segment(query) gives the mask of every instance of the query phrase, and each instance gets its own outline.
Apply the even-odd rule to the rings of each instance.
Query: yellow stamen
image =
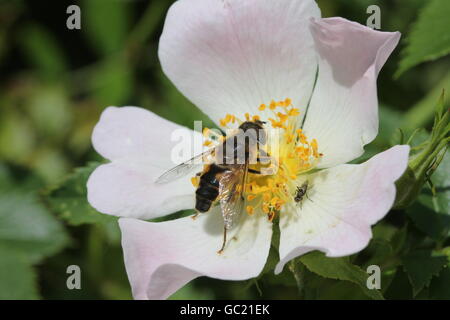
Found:
[[[196,188],[198,187],[199,183],[199,177],[195,176],[196,177],[192,177],[191,180],[192,185]]]
[[[273,111],[272,118],[261,119],[270,122],[264,126],[268,129],[275,128],[281,130],[281,135],[277,135],[279,148],[276,159],[269,165],[259,163],[255,164],[255,170],[270,165],[278,166],[272,175],[249,174],[247,182],[244,186],[238,185],[236,192],[243,190],[245,199],[253,205],[247,204],[245,209],[248,214],[255,214],[259,208],[268,218],[271,222],[279,214],[284,212],[283,208],[290,203],[294,203],[294,195],[298,186],[298,178],[315,167],[323,155],[319,150],[318,140],[314,139],[310,140],[299,126],[299,119],[300,111],[292,105],[292,99],[287,98],[279,101],[273,100],[268,104],[261,104],[258,108],[261,112],[268,108]],[[241,120],[228,113],[224,118],[220,120],[220,125],[224,127],[236,121],[241,124]],[[254,121],[261,120],[260,114],[253,115],[245,113],[245,121]],[[203,133],[207,139],[204,143],[207,147],[213,143],[209,137],[210,131],[204,128]],[[192,183],[196,188],[199,183],[199,176],[190,179]],[[267,154],[271,154],[270,145],[261,146]],[[223,137],[219,135],[219,140],[223,141]],[[208,170],[208,165],[204,170]]]
[[[280,112],[278,112],[277,115],[279,118],[281,123],[284,123],[289,117],[289,115],[284,114]]]
[[[269,106],[270,110],[274,110],[276,107],[277,106],[275,101],[273,100],[272,100]]]

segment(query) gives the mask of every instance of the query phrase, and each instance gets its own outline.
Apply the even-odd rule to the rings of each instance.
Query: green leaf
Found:
[[[349,281],[355,284],[369,297],[373,299],[384,299],[382,294],[378,290],[374,289],[372,290],[368,289],[366,283],[369,275],[364,270],[350,262],[348,257],[338,258],[328,258],[322,253],[315,251],[301,257],[300,260],[307,268],[309,270],[323,277],[332,279]]]
[[[410,282],[413,288],[413,295],[416,296],[424,287],[428,287],[433,276],[437,276],[447,263],[447,257],[443,256],[434,256],[431,251],[427,250],[417,250],[409,254],[402,259],[404,269],[408,276]]]
[[[110,59],[98,66],[89,81],[93,94],[99,105],[118,105],[125,104],[132,91],[134,79],[130,66],[126,63],[125,59],[118,58],[116,59]]]
[[[17,188],[0,186],[0,248],[6,248],[25,255],[31,263],[39,262],[43,258],[54,254],[63,248],[68,242],[68,237],[62,226],[46,209],[38,200],[35,192]]]
[[[97,167],[101,164],[97,162],[93,162],[84,167],[77,169],[70,175],[57,187],[45,192],[44,197],[51,209],[70,224],[75,226],[83,224],[101,223],[106,224],[115,222],[118,218],[100,213],[90,206],[87,200],[87,189],[86,184],[89,177],[96,167]]]
[[[420,63],[437,59],[450,53],[450,34],[448,31],[448,18],[450,15],[450,2],[447,0],[432,0],[423,8],[407,39],[407,46],[403,53],[403,58],[400,63],[398,71],[396,73],[396,77],[400,76],[404,72]]]
[[[37,299],[36,276],[32,265],[40,262],[45,258],[55,254],[68,244],[69,239],[60,222],[56,220],[40,202],[35,190],[40,186],[40,182],[27,172],[23,172],[27,178],[20,179],[12,175],[10,170],[0,163],[0,286],[0,299]],[[18,169],[13,173],[19,173]]]
[[[431,179],[436,190],[436,194],[435,198],[434,207],[437,212],[450,216],[450,157],[450,153],[448,149],[442,161],[434,173]]]
[[[70,128],[72,119],[72,115],[70,107],[69,98],[65,90],[65,86],[57,85],[47,85],[37,86],[30,95],[25,106],[32,120],[34,125],[41,135],[45,136],[46,141],[64,141],[66,134]]]
[[[404,246],[407,241],[408,233],[408,224],[405,224],[393,237],[391,241],[391,244],[393,248],[393,252],[398,255],[402,250]]]
[[[191,282],[190,282],[175,293],[169,297],[169,300],[187,300],[185,299],[192,300],[210,300],[214,299],[214,296],[212,291],[208,288],[199,288],[195,286],[195,283]]]
[[[67,69],[67,62],[63,53],[57,41],[49,31],[40,25],[31,24],[33,25],[27,25],[22,31],[19,37],[21,46],[22,44],[22,50],[24,54],[30,62],[38,71],[43,77],[54,79],[62,75]]]
[[[432,209],[433,205],[431,201],[429,200],[431,196],[424,194],[419,197],[419,201],[407,209],[407,214],[412,220],[414,224],[418,229],[426,234],[435,240],[439,240],[443,236],[447,234],[450,227],[450,216],[441,214],[436,212]]]
[[[398,268],[392,280],[390,285],[384,295],[387,299],[392,300],[400,300],[411,299],[413,298],[412,294],[412,290],[410,282],[406,274],[402,268]]]
[[[437,111],[435,107],[437,102],[442,94],[442,89],[446,90],[446,92],[450,92],[450,72],[447,72],[440,81],[433,86],[433,89],[426,94],[426,96],[412,106],[410,106],[407,112],[403,114],[399,122],[400,124],[399,126],[407,132],[411,132],[418,128],[426,126],[433,118],[438,110]],[[446,94],[444,98],[444,105],[450,105],[450,94]]]
[[[394,251],[391,244],[387,241],[383,239],[373,239],[370,243],[365,252],[371,253],[370,259],[364,263],[364,266],[377,265],[382,265],[386,261],[392,256]]]
[[[36,136],[31,123],[30,123],[29,119],[25,118],[17,108],[10,108],[6,109],[0,109],[1,116],[0,119],[0,158],[16,164],[21,163],[25,163],[31,156],[31,154],[34,149],[36,141]]]
[[[431,299],[435,299],[450,300],[450,268],[446,266],[440,273],[438,277],[433,278],[433,279],[430,285],[430,297]]]
[[[450,175],[447,173],[450,172],[450,153],[447,152],[439,166],[434,173],[431,179],[435,189],[435,195],[429,186],[425,187],[418,199],[417,202],[407,209],[407,214],[413,221],[417,228],[432,238],[438,240],[448,235],[450,228]]]
[[[162,1],[153,1],[148,4],[137,25],[134,26],[132,32],[129,36],[127,45],[131,49],[141,46],[147,43],[150,37],[157,31],[160,24],[164,19],[168,8],[171,4],[170,2]]]
[[[120,51],[124,46],[127,33],[129,30],[130,6],[127,1],[115,0],[84,0],[81,5],[82,9],[82,29],[92,45],[99,53],[105,56]]]
[[[379,111],[380,123],[380,127],[382,129],[374,142],[380,142],[380,147],[388,147],[399,143],[398,139],[394,141],[394,137],[398,131],[403,115],[398,111],[387,106],[381,105]]]
[[[36,275],[28,260],[21,254],[10,249],[1,247],[0,250],[0,296],[0,300],[33,299],[38,299],[39,297],[37,286]]]
[[[351,282],[345,281],[337,281],[334,283],[326,283],[326,286],[322,287],[319,291],[317,296],[317,300],[368,300],[368,297],[359,289],[358,285]]]
[[[444,91],[442,91],[440,98],[435,107],[435,119],[433,127],[429,136],[424,142],[418,145],[414,145],[414,139],[417,137],[416,130],[407,142],[411,145],[411,150],[407,169],[400,179],[396,180],[397,192],[394,208],[399,209],[407,208],[415,202],[421,191],[426,183],[431,181],[430,179],[439,167],[444,157],[450,141],[450,109],[445,112],[441,112],[446,109],[441,105],[445,103]],[[418,133],[424,133],[423,130]]]

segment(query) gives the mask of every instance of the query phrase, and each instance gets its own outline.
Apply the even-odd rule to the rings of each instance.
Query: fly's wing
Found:
[[[186,175],[192,171],[195,168],[203,164],[202,162],[197,160],[199,160],[210,155],[214,152],[215,148],[212,148],[200,154],[183,163],[182,163],[167,171],[157,178],[155,182],[157,184],[162,184],[170,182]]]
[[[228,229],[232,228],[234,224],[238,220],[243,209],[245,200],[243,194],[247,174],[248,164],[234,166],[231,170],[226,172],[221,176],[219,184],[219,196],[222,214],[224,221],[225,228]]]

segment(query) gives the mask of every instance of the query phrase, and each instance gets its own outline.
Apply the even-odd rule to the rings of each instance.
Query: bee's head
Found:
[[[246,121],[242,123],[239,127],[239,129],[240,129],[245,133],[250,130],[253,130],[254,133],[256,133],[256,141],[262,145],[265,145],[267,141],[267,136],[264,127],[264,125],[266,122],[258,120],[254,120],[256,121]]]

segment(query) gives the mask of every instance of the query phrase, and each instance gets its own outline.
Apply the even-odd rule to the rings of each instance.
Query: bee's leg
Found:
[[[261,174],[261,171],[252,169],[249,168],[248,171],[250,173],[257,174]]]
[[[223,241],[223,243],[221,249],[216,253],[221,254],[222,254],[224,250],[226,244],[227,236],[227,229],[224,225]]]

